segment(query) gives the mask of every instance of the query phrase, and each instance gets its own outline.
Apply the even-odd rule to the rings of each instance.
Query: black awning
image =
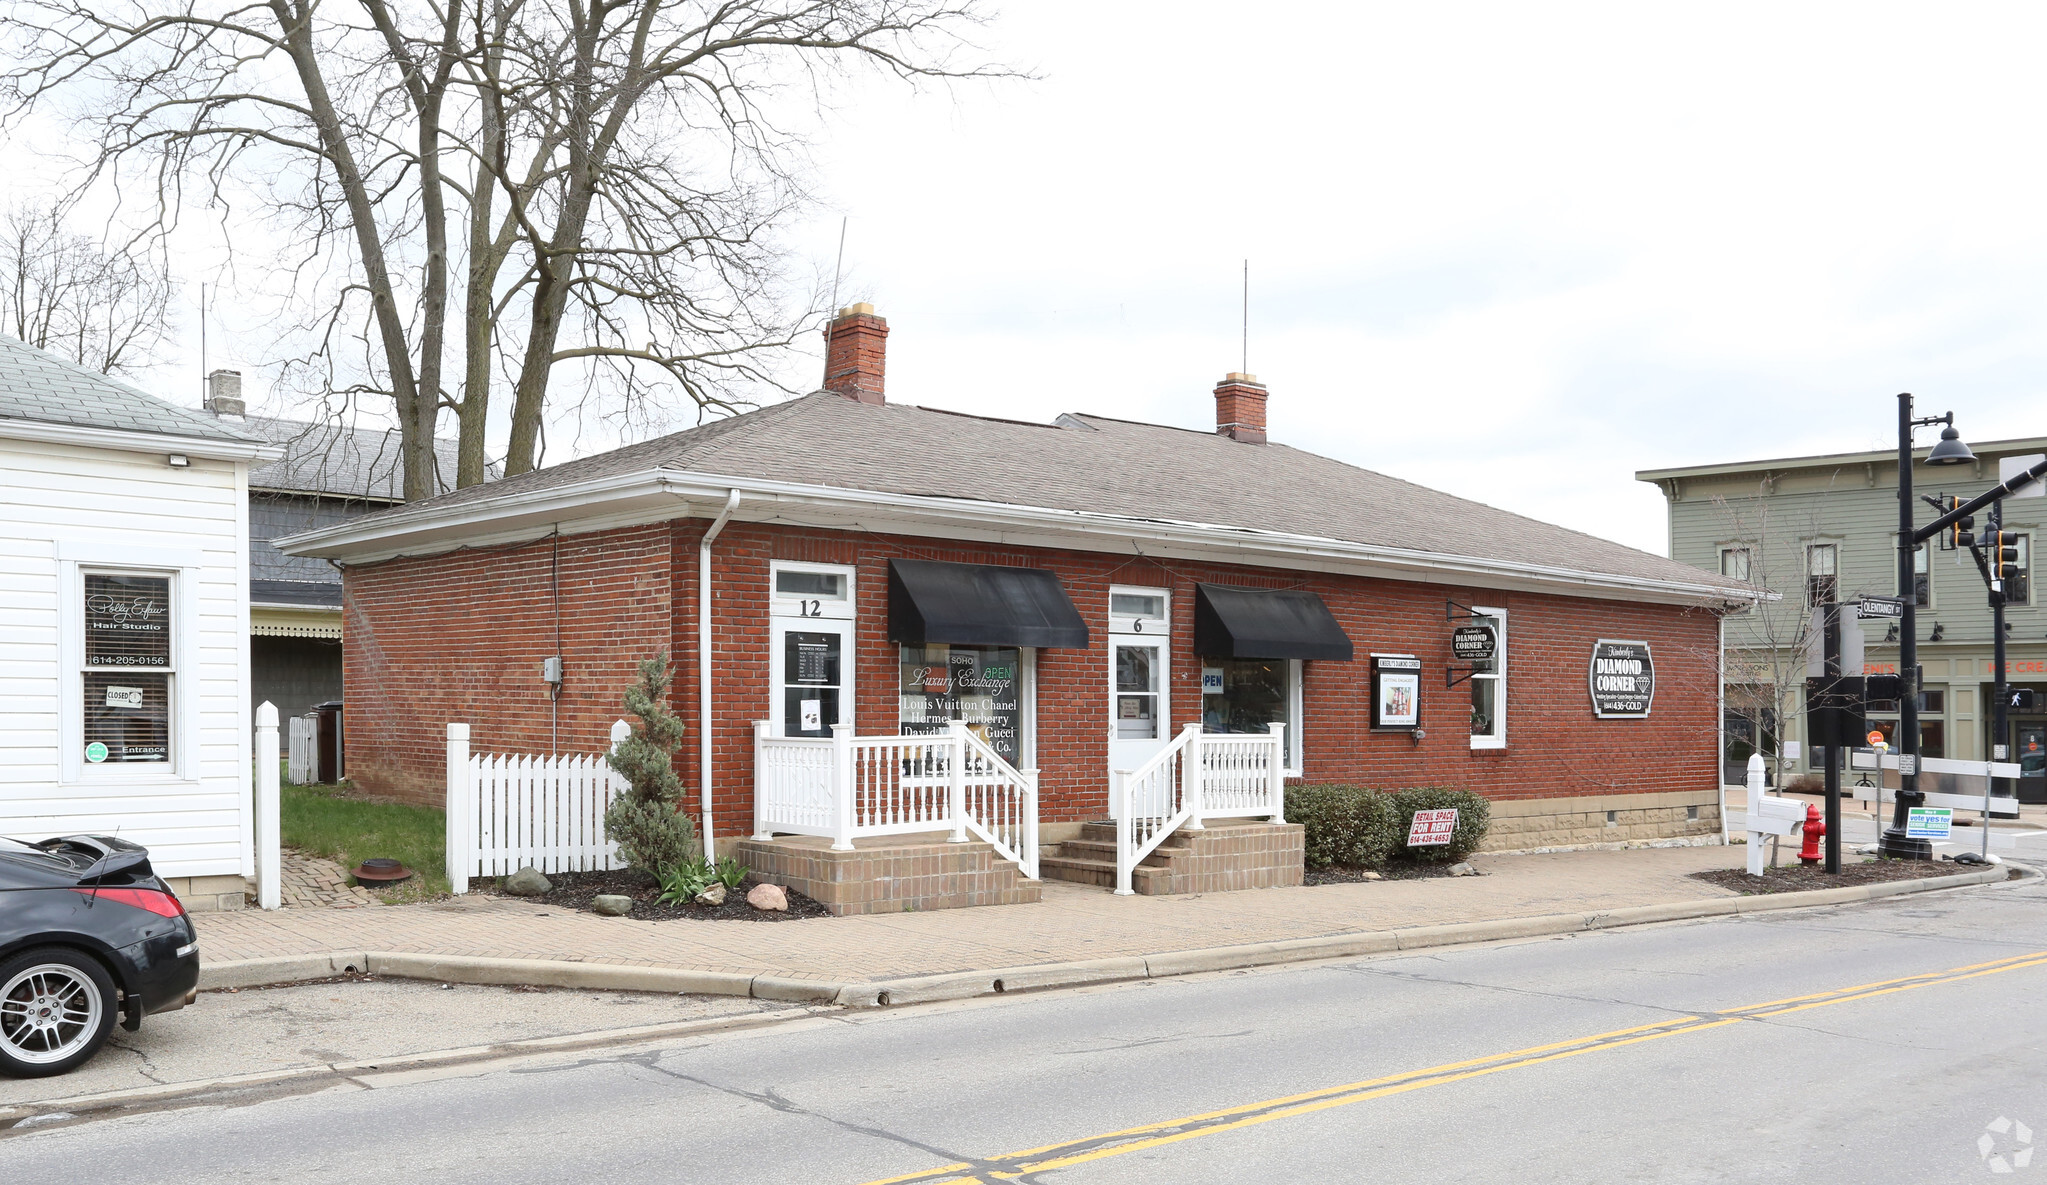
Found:
[[[1049,571],[1020,567],[893,559],[889,561],[889,639],[898,643],[1085,648],[1090,640],[1087,627],[1057,578]]]
[[[1353,645],[1319,595],[1312,592],[1198,584],[1194,620],[1194,651],[1197,656],[1348,661],[1353,658]]]

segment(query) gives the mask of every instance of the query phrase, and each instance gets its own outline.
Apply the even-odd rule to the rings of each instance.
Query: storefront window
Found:
[[[1007,762],[1020,768],[1027,764],[1024,752],[1024,654],[1019,648],[930,645],[903,645],[900,652],[900,729],[903,735],[925,735],[945,732],[951,721],[959,720]]]
[[[1285,724],[1286,766],[1294,770],[1300,769],[1300,723],[1298,716],[1299,661],[1282,659],[1236,659],[1206,658],[1202,660],[1203,691],[1202,704],[1202,731],[1209,733],[1266,733],[1273,723]]]
[[[82,756],[89,765],[170,762],[170,696],[174,667],[169,577],[87,573],[83,577],[84,643]]]
[[[1505,747],[1505,724],[1507,640],[1505,636],[1505,616],[1502,611],[1476,610],[1470,624],[1491,628],[1496,638],[1492,657],[1472,660],[1473,670],[1469,683],[1471,698],[1471,748]]]

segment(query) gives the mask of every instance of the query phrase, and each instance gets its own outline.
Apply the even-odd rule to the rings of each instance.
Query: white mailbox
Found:
[[[1783,798],[1765,793],[1763,760],[1760,755],[1752,755],[1748,764],[1746,826],[1748,840],[1747,873],[1760,877],[1764,874],[1763,847],[1765,838],[1791,835],[1797,832],[1807,818],[1807,804],[1801,800]]]

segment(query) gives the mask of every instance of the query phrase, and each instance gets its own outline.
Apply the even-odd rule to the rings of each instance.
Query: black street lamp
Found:
[[[1907,837],[1909,810],[1924,803],[1924,796],[1917,788],[1920,736],[1918,721],[1919,686],[1917,652],[1915,559],[1920,543],[1914,525],[1913,491],[1913,428],[1943,424],[1941,439],[1929,453],[1927,464],[1949,465],[1973,462],[1976,458],[1954,428],[1952,411],[1940,417],[1913,419],[1913,396],[1902,392],[1898,397],[1899,450],[1898,454],[1899,520],[1898,589],[1903,604],[1900,637],[1899,675],[1901,684],[1899,709],[1900,783],[1892,823],[1882,834],[1879,851],[1886,857],[1925,860],[1933,858],[1930,841]]]

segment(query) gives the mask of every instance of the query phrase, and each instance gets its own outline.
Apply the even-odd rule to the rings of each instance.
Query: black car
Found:
[[[106,1040],[118,1011],[124,1029],[137,1030],[144,1015],[176,1010],[194,1001],[199,969],[196,931],[178,898],[152,870],[145,847],[112,837],[71,836],[31,843],[0,837],[0,1073],[32,1078],[64,1073],[89,1060]]]

